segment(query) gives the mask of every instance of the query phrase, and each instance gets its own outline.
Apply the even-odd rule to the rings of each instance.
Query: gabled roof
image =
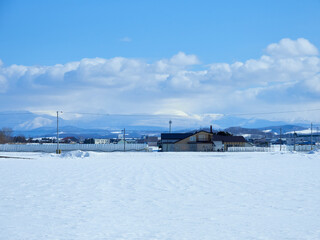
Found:
[[[195,135],[201,132],[206,132],[204,133],[212,134],[212,133],[202,130],[199,131],[186,133],[162,133],[161,136],[161,140],[169,140],[176,143],[191,136]]]
[[[201,130],[199,131],[194,132],[189,136],[193,136],[197,134],[202,132],[212,135],[213,133],[203,130]],[[176,143],[181,141],[185,139],[186,138],[182,139],[181,139],[176,142]],[[202,141],[198,141],[196,142],[200,142]],[[203,142],[207,142],[209,141],[205,141]]]
[[[177,142],[196,134],[203,132],[210,134],[212,133],[205,131],[201,130],[197,132],[181,133],[162,133],[161,136],[161,140],[168,140],[175,141]],[[242,136],[226,136],[216,135],[214,133],[212,136],[212,141],[232,142],[246,142],[245,138]]]
[[[162,133],[161,136],[161,140],[180,140],[184,139],[193,135],[195,133]]]
[[[213,135],[212,140],[215,141],[230,142],[246,142],[245,138],[242,136],[225,136],[217,135]]]

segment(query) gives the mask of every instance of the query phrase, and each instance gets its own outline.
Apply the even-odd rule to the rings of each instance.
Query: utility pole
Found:
[[[172,121],[170,119],[169,124],[169,133],[171,133],[171,129]]]
[[[57,147],[56,154],[61,154],[61,151],[59,147],[59,111],[55,112],[57,113]]]
[[[312,139],[313,141],[312,136],[312,127],[313,127],[311,122],[311,128],[310,141],[310,145],[311,151],[313,150],[312,143]]]
[[[124,129],[124,134],[123,138],[124,142],[124,153],[126,151],[125,144],[126,144],[125,137],[125,127]]]
[[[317,127],[317,145],[319,142],[319,127]]]
[[[294,130],[294,151],[296,151],[296,134]]]
[[[282,136],[282,128],[280,128],[280,150],[281,152],[282,144],[282,138],[281,140]]]

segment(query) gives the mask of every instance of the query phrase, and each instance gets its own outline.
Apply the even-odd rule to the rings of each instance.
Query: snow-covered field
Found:
[[[81,239],[86,240],[97,239],[101,240],[112,239],[190,239],[194,240],[211,239],[320,239],[320,154],[294,153],[154,153],[115,153],[72,152],[57,156],[53,154],[31,153],[0,153],[0,156],[12,156],[21,158],[0,158],[0,239],[9,240],[59,240]]]

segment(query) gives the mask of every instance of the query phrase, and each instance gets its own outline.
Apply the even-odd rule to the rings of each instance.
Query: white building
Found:
[[[94,139],[94,144],[110,144],[110,139]]]

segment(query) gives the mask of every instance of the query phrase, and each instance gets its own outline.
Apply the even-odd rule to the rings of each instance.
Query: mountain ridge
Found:
[[[185,117],[172,116],[152,115],[103,115],[95,117],[91,116],[68,118],[59,117],[59,130],[61,137],[66,136],[105,137],[116,137],[125,127],[127,133],[133,136],[138,136],[150,134],[154,135],[158,135],[162,132],[168,132],[168,124],[169,120],[173,119],[172,132],[186,132],[191,131],[212,125],[215,130],[223,130],[228,131],[233,134],[248,134],[269,135],[268,131],[279,135],[281,127],[283,133],[302,130],[306,130],[310,125],[305,123],[290,124],[286,122],[265,120],[253,118],[249,119],[236,117],[225,116],[218,119],[206,119],[206,121],[199,121]],[[13,135],[23,135],[27,137],[47,137],[56,135],[56,117],[48,114],[37,114],[26,111],[10,112],[0,112],[0,128],[7,127],[13,129]]]

